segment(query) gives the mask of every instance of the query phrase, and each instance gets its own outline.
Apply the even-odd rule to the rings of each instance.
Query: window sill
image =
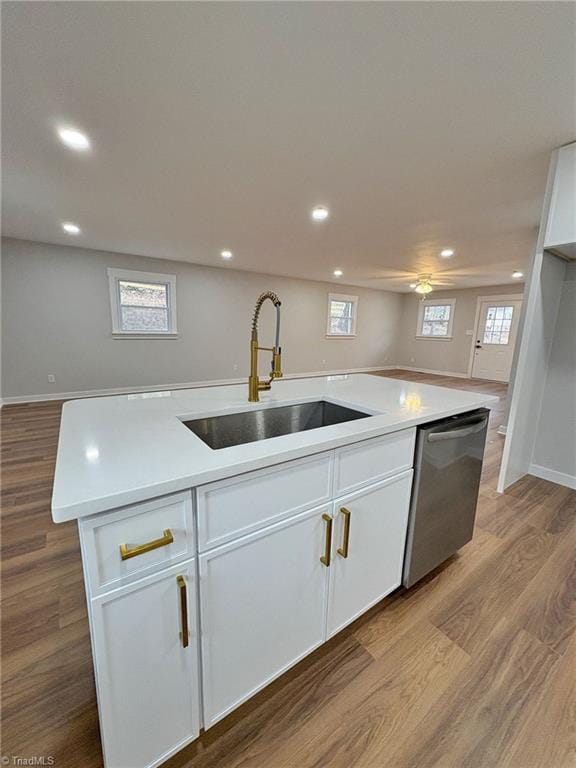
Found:
[[[355,338],[357,334],[353,333],[354,334],[326,334],[326,338],[335,339],[346,339]]]
[[[139,333],[117,332],[112,333],[112,339],[137,340],[147,340],[156,339],[173,340],[178,338],[178,333]]]
[[[416,339],[423,340],[446,341],[452,341],[453,337],[451,336],[438,336],[426,335],[416,334]]]

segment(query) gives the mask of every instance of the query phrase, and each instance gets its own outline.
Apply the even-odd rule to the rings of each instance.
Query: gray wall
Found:
[[[477,296],[500,294],[522,293],[524,285],[515,283],[507,285],[455,290],[434,291],[433,299],[456,298],[453,328],[453,336],[451,340],[441,341],[416,338],[417,321],[420,298],[414,294],[404,294],[402,300],[402,317],[398,339],[397,352],[397,365],[455,373],[467,374],[473,337],[466,335],[466,330],[474,330]]]
[[[379,366],[394,363],[402,299],[398,294],[329,283],[306,281],[134,256],[7,239],[3,240],[2,319],[2,395],[7,398],[43,394],[117,388],[150,387],[248,376],[249,332],[253,305],[260,292],[269,289],[277,291],[283,302],[282,341],[285,373],[315,372]],[[177,274],[178,340],[118,340],[112,338],[107,275],[107,266]],[[359,296],[357,338],[349,340],[325,338],[328,292],[352,293]],[[273,312],[268,302],[262,313],[261,342],[272,342]],[[56,375],[56,383],[48,384],[48,374]]]
[[[543,396],[533,455],[532,463],[551,470],[569,475],[576,479],[576,263],[570,263],[566,268],[549,360],[547,376]]]

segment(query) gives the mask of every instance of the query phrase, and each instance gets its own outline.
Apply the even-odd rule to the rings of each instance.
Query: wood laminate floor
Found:
[[[414,381],[496,394],[502,398],[491,418],[474,540],[410,591],[399,590],[165,765],[170,768],[571,768],[576,767],[576,492],[527,476],[500,497],[495,490],[503,440],[495,431],[502,420],[505,385],[396,371],[381,374]],[[56,768],[101,768],[102,762],[88,628],[76,523],[53,525],[49,513],[61,402],[6,406],[2,411],[2,688],[3,721],[1,754],[11,757],[53,756]]]

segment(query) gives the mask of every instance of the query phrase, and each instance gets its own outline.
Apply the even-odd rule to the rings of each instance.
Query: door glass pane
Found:
[[[483,344],[492,344],[507,345],[509,342],[509,336],[511,328],[514,308],[513,306],[500,306],[496,307],[489,307],[487,311],[483,339]]]

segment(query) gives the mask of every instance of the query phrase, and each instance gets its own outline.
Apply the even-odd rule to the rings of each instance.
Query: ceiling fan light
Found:
[[[428,276],[419,277],[414,289],[418,293],[422,295],[426,295],[432,292],[433,288],[431,284],[431,278]]]

